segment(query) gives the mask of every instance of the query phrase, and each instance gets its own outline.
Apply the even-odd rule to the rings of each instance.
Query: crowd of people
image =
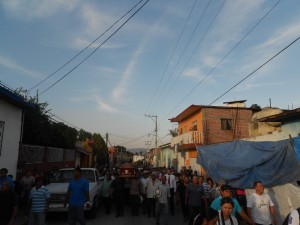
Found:
[[[151,218],[155,218],[156,225],[169,225],[169,216],[173,216],[175,212],[175,205],[180,206],[183,223],[190,225],[237,225],[241,222],[253,225],[277,225],[274,204],[269,195],[264,192],[264,186],[262,181],[255,181],[253,187],[256,191],[246,199],[244,190],[231,188],[223,179],[215,182],[210,178],[206,179],[190,168],[183,167],[179,174],[170,168],[164,169],[152,169],[137,171],[133,177],[129,178],[120,177],[118,171],[102,170],[103,184],[101,196],[106,214],[111,214],[113,205],[115,208],[115,216],[120,217],[124,216],[124,208],[129,206],[133,217],[144,216]],[[50,194],[45,186],[45,180],[40,176],[34,177],[30,171],[26,172],[19,182],[20,187],[18,192],[16,192],[16,185],[12,177],[8,175],[7,169],[3,168],[0,171],[0,183],[1,187],[0,196],[0,225],[12,225],[17,212],[18,207],[23,205],[29,208],[29,225],[44,225],[47,212],[49,206]],[[84,206],[89,207],[89,181],[82,177],[80,167],[76,167],[73,172],[74,178],[70,181],[67,191],[66,189],[65,208],[68,204],[68,224],[75,225],[77,221],[82,225],[86,224],[84,217]],[[299,209],[292,212],[288,215],[286,224],[299,225]]]
[[[111,214],[111,201],[107,199],[114,199],[116,201],[116,217],[123,216],[124,205],[128,204],[131,208],[131,212],[132,216],[140,216],[140,211],[150,217],[156,218],[156,224],[158,225],[162,222],[163,225],[168,225],[168,221],[169,215],[174,215],[174,208],[175,204],[180,205],[183,221],[188,223],[189,225],[198,224],[202,217],[210,218],[212,211],[217,211],[219,220],[214,224],[223,225],[237,225],[238,221],[254,225],[270,224],[277,225],[274,204],[269,196],[264,193],[264,187],[262,182],[258,181],[254,183],[255,193],[249,197],[249,202],[246,201],[245,191],[241,189],[234,189],[221,180],[215,183],[210,177],[206,179],[190,168],[183,167],[180,173],[175,173],[172,169],[150,170],[142,171],[133,178],[129,179],[120,179],[117,173],[112,176],[111,171],[105,174],[106,178],[104,182],[103,195],[106,214]]]

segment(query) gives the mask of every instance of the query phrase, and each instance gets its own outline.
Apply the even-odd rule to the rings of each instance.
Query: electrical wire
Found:
[[[128,11],[115,22],[108,28],[99,36],[93,41],[83,49],[79,52],[73,57],[60,67],[48,76],[38,83],[31,88],[30,88],[28,92],[35,88],[47,80],[58,72],[62,69],[72,61],[78,57],[80,55],[93,44],[97,41],[113,27],[128,14],[142,2],[144,0],[141,0]]]
[[[191,89],[188,93],[165,117],[162,118],[165,119],[181,105],[199,86],[206,78],[212,74],[227,57],[233,52],[248,35],[262,22],[281,1],[282,0],[278,0],[274,5],[259,21],[243,36],[234,47],[230,50],[229,51],[206,75],[206,76],[197,83],[195,87]]]
[[[168,78],[160,92],[158,95],[161,100],[161,97],[164,91],[165,91],[168,84],[174,72],[179,64],[181,60],[181,59],[185,53],[192,40],[192,39],[195,35],[196,31],[201,23],[204,16],[205,15],[208,8],[211,2],[211,0],[209,0],[204,10],[200,16],[195,27],[186,44],[179,58],[178,58],[176,63],[172,71],[169,75]],[[158,105],[160,105],[159,103]]]
[[[104,44],[114,35],[125,25],[128,21],[142,9],[150,0],[147,0],[143,5],[138,8],[125,22],[119,27],[107,38],[93,51],[78,64],[74,67],[67,73],[58,80],[55,82],[50,86],[40,93],[40,95],[44,93],[54,86],[67,76],[77,68],[84,62],[89,58]]]
[[[156,110],[158,110],[160,106],[162,106],[165,101],[177,82],[181,76],[183,72],[187,66],[191,59],[194,55],[198,49],[203,40],[206,36],[212,25],[220,13],[224,6],[225,2],[225,0],[224,0],[219,9],[210,23],[201,39],[199,41],[196,46],[192,52],[192,53],[184,65],[182,69],[178,75],[173,83],[168,90],[168,91],[164,98],[161,98],[162,101],[161,102]]]
[[[158,85],[156,85],[156,90],[155,88],[154,94],[151,99],[146,110],[145,115],[151,106],[154,100],[157,96],[158,91],[160,87],[160,85],[166,73],[167,69],[168,69],[172,59],[178,46],[182,36],[187,26],[188,22],[189,21],[196,4],[198,0],[195,0],[193,5],[188,16],[182,29],[174,47],[170,57],[166,66],[160,79],[158,83]]]
[[[238,82],[233,86],[226,91],[210,103],[209,105],[212,105],[214,103],[229,92],[244,81],[254,74],[256,72],[267,64],[279,55],[286,50],[291,46],[297,42],[300,38],[300,36],[297,38],[289,44],[284,48],[277,53],[272,57],[265,62],[249,74],[243,78],[243,79]]]

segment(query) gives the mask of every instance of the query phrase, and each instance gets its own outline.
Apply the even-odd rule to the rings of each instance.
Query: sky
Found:
[[[128,149],[137,148],[155,148],[155,126],[157,121],[158,137],[158,145],[169,143],[171,138],[168,131],[176,128],[177,123],[171,123],[169,119],[175,117],[192,104],[223,106],[223,102],[238,100],[246,100],[247,108],[256,103],[263,108],[270,106],[285,109],[300,108],[299,88],[300,78],[300,40],[300,0],[281,1],[269,0],[148,0],[16,0],[1,0],[0,5],[0,81],[12,89],[22,88],[27,91],[27,95],[34,96],[38,94],[40,102],[47,102],[53,119],[64,122],[92,133],[99,133],[104,137],[108,133],[109,145],[121,145]]]

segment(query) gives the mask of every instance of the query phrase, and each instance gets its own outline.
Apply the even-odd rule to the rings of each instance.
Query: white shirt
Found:
[[[143,186],[143,192],[144,194],[149,181],[149,179],[147,178],[142,177],[141,180],[141,182]]]
[[[236,217],[231,215],[232,220],[233,224],[231,224],[230,219],[228,219],[224,221],[225,223],[224,225],[233,225],[238,225],[238,221],[237,221]],[[215,224],[217,225],[223,225],[221,217],[221,210],[218,210],[219,214],[219,218],[217,223]],[[220,224],[219,223],[220,221]]]
[[[155,190],[159,188],[158,187],[161,182],[157,179],[154,180],[154,182],[152,178],[149,178],[148,181],[146,189],[146,192],[147,198],[154,198],[155,196]]]
[[[247,202],[247,207],[250,208],[251,208],[252,217],[255,223],[266,225],[272,224],[272,217],[270,211],[270,206],[274,206],[274,204],[271,199],[269,195],[264,193],[265,194],[260,195],[253,193],[249,198]]]
[[[299,225],[299,214],[297,210],[293,210],[290,214],[288,221],[288,224],[291,225]]]
[[[169,185],[170,189],[173,188],[174,188],[174,192],[176,192],[176,180],[174,175],[172,174],[168,175],[168,174],[165,175],[166,179],[166,183]]]

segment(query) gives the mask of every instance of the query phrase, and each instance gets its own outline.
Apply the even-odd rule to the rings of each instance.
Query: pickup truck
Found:
[[[63,169],[59,169],[52,182],[48,185],[46,187],[50,193],[50,199],[49,212],[63,212],[68,210],[68,207],[64,207],[64,205],[67,189],[70,181],[73,177],[73,168],[67,168]],[[95,218],[99,204],[102,190],[103,182],[99,180],[99,175],[97,169],[93,168],[81,168],[81,176],[86,178],[89,182],[90,207],[91,208],[84,208],[85,212],[86,212],[88,217]]]

